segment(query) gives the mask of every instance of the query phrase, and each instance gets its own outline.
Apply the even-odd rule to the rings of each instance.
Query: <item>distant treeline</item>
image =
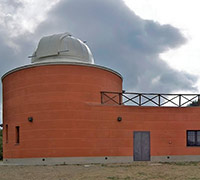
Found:
[[[194,101],[193,101],[187,106],[200,106],[200,102],[196,100]]]

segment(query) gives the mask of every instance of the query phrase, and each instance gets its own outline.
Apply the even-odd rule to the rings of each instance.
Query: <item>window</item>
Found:
[[[200,130],[187,130],[187,146],[200,146]]]
[[[16,143],[19,144],[20,142],[20,127],[18,126],[16,126]]]
[[[8,143],[8,125],[6,125],[6,143]]]

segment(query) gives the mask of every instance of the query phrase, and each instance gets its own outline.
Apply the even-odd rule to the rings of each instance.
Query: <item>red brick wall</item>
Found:
[[[157,107],[143,107],[108,105],[101,105],[100,91],[112,91],[121,92],[122,88],[122,79],[114,73],[94,67],[63,65],[52,65],[50,66],[43,66],[24,69],[10,74],[3,79],[3,118],[4,128],[8,123],[8,136],[9,142],[5,143],[5,127],[4,130],[4,158],[55,157],[112,156],[133,156],[133,131],[150,131],[151,135],[151,156],[182,155],[200,155],[200,147],[186,147],[186,130],[200,130],[200,119],[199,121],[200,108],[196,107],[179,108]],[[20,144],[15,144],[15,127],[20,125]],[[28,121],[28,117],[33,117],[33,123]],[[122,121],[118,123],[117,118],[122,116]]]
[[[90,122],[95,119],[89,119],[93,113],[92,110],[92,106],[88,106],[87,104],[99,104],[101,100],[100,90],[121,92],[122,88],[122,79],[117,75],[109,71],[100,68],[76,65],[48,65],[44,66],[32,67],[14,72],[6,76],[3,80],[3,120],[4,126],[8,125],[8,144],[5,140],[5,127],[4,130],[4,158],[46,157],[73,156],[77,156],[84,155],[85,150],[92,155],[96,154],[88,151],[88,147],[96,145],[94,135],[89,140],[85,133],[84,128],[87,127],[87,130],[90,126]],[[20,144],[16,144],[16,136],[15,127],[20,125]],[[33,121],[32,123],[28,121],[28,117],[33,117]],[[95,151],[101,152],[101,148]],[[100,129],[97,125],[95,129]],[[98,114],[94,115],[97,119]]]

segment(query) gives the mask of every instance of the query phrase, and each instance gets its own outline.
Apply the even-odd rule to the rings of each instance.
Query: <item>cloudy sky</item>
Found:
[[[101,65],[109,67],[121,73],[124,78],[124,89],[137,92],[163,92],[167,93],[174,92],[195,93],[199,92],[199,81],[200,67],[199,69],[200,48],[199,44],[200,38],[200,26],[197,18],[200,14],[198,10],[199,4],[198,0],[169,0],[165,1],[155,0],[52,0],[0,0],[0,76],[11,69],[31,62],[28,56],[32,54],[35,49],[40,38],[45,35],[50,35],[56,33],[68,32],[82,40],[86,40],[88,45],[93,53],[95,59],[95,63]]]

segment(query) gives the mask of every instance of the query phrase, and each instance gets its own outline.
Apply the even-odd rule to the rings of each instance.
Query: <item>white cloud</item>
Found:
[[[82,39],[87,41],[96,59],[96,63],[112,68],[120,72],[124,77],[124,88],[130,90],[148,92],[169,92],[182,89],[187,90],[196,90],[194,84],[196,81],[196,77],[184,72],[177,71],[170,67],[159,58],[159,54],[173,48],[178,47],[185,43],[185,39],[180,33],[179,29],[175,28],[170,25],[162,25],[151,20],[144,20],[137,16],[125,6],[121,0],[69,0],[65,1],[63,0],[55,6],[52,5],[50,12],[46,9],[46,17],[44,21],[34,25],[38,29],[32,34],[26,32],[32,32],[25,28],[23,23],[17,22],[16,29],[19,29],[18,37],[6,37],[0,30],[0,53],[4,58],[0,59],[0,74],[4,73],[8,70],[21,65],[28,63],[26,59],[34,50],[37,41],[44,35],[68,31]],[[15,23],[12,18],[16,16],[20,17],[26,21],[30,18],[30,24],[38,19],[32,15],[45,17],[42,7],[49,1],[45,0],[41,2],[38,0],[30,1],[20,0],[18,4],[13,0],[5,0],[4,6],[8,9],[3,12],[11,15],[11,19],[6,22]],[[35,7],[30,11],[29,13],[27,8],[32,5]],[[34,28],[30,26],[30,30],[34,31]],[[7,27],[3,27],[5,32]],[[9,31],[13,30],[10,27]],[[23,27],[21,31],[20,27]],[[161,78],[155,78],[159,76]],[[26,17],[21,16],[22,14]]]
[[[2,27],[1,29],[5,29],[8,35],[8,36],[13,37],[24,34],[26,32],[28,32],[33,33],[34,31],[40,23],[46,19],[47,12],[56,4],[61,0],[53,0],[55,1],[47,0],[20,0],[16,1],[12,0],[3,0],[1,4],[0,5],[0,23]]]
[[[186,71],[197,75],[200,74],[200,48],[199,44],[200,40],[200,24],[198,18],[200,15],[199,7],[200,5],[200,1],[196,0],[187,1],[177,0],[159,1],[161,0],[123,0],[129,7],[131,9],[138,15],[143,18],[152,20],[157,21],[162,24],[170,24],[180,29],[181,31],[188,40],[187,44],[177,49],[171,49],[167,52],[161,53],[160,57],[167,62],[170,66],[179,70],[180,71]]]
[[[86,39],[92,50],[96,63],[112,68],[122,73],[124,80],[124,88],[134,91],[147,92],[170,92],[173,90],[179,90],[181,89],[194,91],[197,89],[193,86],[196,81],[196,76],[193,76],[183,71],[179,71],[175,70],[159,58],[159,54],[169,49],[177,48],[185,43],[185,39],[177,28],[170,25],[162,25],[151,20],[146,20],[142,19],[127,8],[121,0],[71,0],[60,2],[53,11],[49,12],[48,19],[38,27],[38,33],[47,33],[52,34],[56,32],[65,32],[66,30],[70,31],[73,35],[77,35],[82,39]],[[152,80],[158,76],[161,77],[152,82]]]

